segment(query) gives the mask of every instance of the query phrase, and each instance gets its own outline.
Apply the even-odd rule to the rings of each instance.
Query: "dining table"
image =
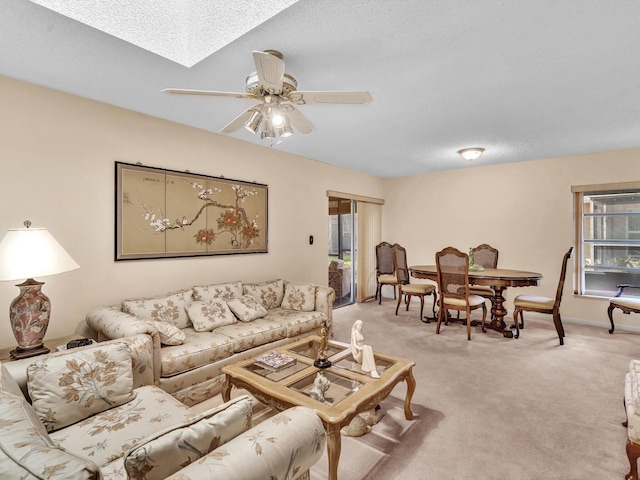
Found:
[[[493,288],[494,294],[490,299],[492,304],[491,313],[491,323],[486,325],[487,328],[501,332],[504,337],[513,338],[513,332],[507,326],[504,319],[508,312],[504,304],[504,292],[509,287],[539,286],[543,274],[528,271],[498,268],[485,268],[482,270],[469,270],[468,276],[470,284],[475,285],[487,286]],[[417,265],[409,267],[410,274],[415,278],[432,280],[437,283],[437,269],[436,265]]]

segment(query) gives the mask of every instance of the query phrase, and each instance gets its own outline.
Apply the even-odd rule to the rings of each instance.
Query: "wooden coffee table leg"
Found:
[[[341,450],[341,434],[339,425],[335,424],[327,424],[326,428],[327,432],[327,450],[328,458],[329,480],[338,480],[338,466]]]
[[[412,369],[409,369],[406,379],[407,387],[407,391],[405,399],[404,408],[405,418],[410,421],[413,417],[413,414],[411,410],[411,401],[416,385],[415,379],[412,373]]]
[[[223,402],[227,402],[231,399],[230,395],[231,389],[230,377],[227,375],[225,375],[225,380],[221,391]]]

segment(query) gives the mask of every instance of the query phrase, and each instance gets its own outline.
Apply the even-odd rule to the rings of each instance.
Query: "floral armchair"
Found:
[[[324,428],[312,409],[293,408],[280,413],[252,427],[252,399],[244,395],[201,413],[183,404],[153,384],[153,343],[148,335],[139,335],[0,365],[0,478],[97,479],[103,478],[112,480],[177,478],[274,479],[308,479],[308,470],[321,456],[324,446]]]

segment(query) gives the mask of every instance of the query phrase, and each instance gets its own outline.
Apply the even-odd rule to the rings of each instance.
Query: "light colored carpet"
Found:
[[[425,324],[419,321],[417,304],[395,316],[395,302],[386,298],[382,305],[372,302],[340,308],[334,311],[334,339],[349,342],[351,324],[358,319],[363,320],[365,341],[381,352],[415,360],[414,374],[417,384],[412,404],[415,419],[408,421],[404,418],[403,403],[406,391],[405,383],[398,385],[381,406],[382,419],[369,434],[355,438],[343,437],[339,471],[340,480],[388,479],[417,480],[478,479],[580,479],[601,480],[622,479],[629,468],[625,452],[626,431],[620,424],[625,418],[622,404],[624,377],[630,359],[640,357],[640,334],[617,330],[612,336],[604,329],[565,323],[565,346],[560,346],[550,317],[525,316],[525,327],[519,339],[507,339],[493,331],[483,334],[479,327],[472,328],[472,341],[466,341],[466,327],[461,324],[442,325],[440,336],[435,334],[435,323]],[[312,469],[312,480],[327,479],[326,453]]]

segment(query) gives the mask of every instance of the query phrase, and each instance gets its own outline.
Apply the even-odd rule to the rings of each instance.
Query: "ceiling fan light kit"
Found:
[[[460,156],[466,160],[472,161],[480,157],[486,149],[479,147],[471,147],[469,148],[462,149],[457,152]]]
[[[297,91],[297,82],[294,77],[284,72],[285,66],[282,53],[274,50],[252,51],[256,71],[246,77],[246,93],[170,88],[164,89],[163,93],[214,96],[222,96],[253,100],[261,103],[249,107],[220,130],[221,133],[232,133],[242,127],[254,134],[260,134],[260,139],[276,139],[279,144],[281,139],[294,135],[294,129],[303,134],[309,134],[315,127],[295,107],[301,105],[324,104],[363,104],[372,102],[372,98],[369,92],[313,91]]]

